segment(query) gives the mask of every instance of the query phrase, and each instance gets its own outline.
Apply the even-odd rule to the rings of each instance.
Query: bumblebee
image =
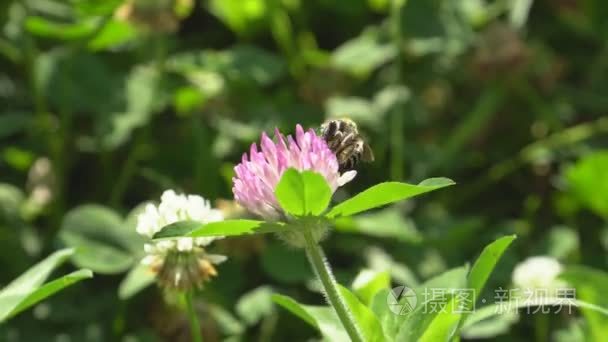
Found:
[[[340,171],[345,171],[354,169],[360,161],[367,162],[371,162],[375,159],[371,148],[360,135],[356,123],[349,119],[344,118],[340,119],[331,119],[322,124],[320,128],[320,134],[327,143],[329,148],[334,152],[337,157]]]

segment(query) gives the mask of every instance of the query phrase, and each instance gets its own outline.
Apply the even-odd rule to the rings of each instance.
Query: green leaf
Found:
[[[601,151],[593,153],[582,158],[572,167],[567,170],[565,175],[570,187],[570,190],[579,201],[589,209],[604,218],[608,218],[608,180],[605,176],[608,172],[608,151]]]
[[[21,206],[25,203],[25,195],[22,190],[18,188],[11,184],[5,183],[0,183],[0,222],[7,220],[13,220],[18,219]]]
[[[397,50],[394,44],[386,42],[381,42],[379,38],[379,30],[375,29],[371,29],[363,34],[353,39],[348,41],[336,48],[332,55],[332,60],[333,64],[337,69],[342,70],[358,77],[366,77],[377,68],[394,58],[397,54]]]
[[[330,307],[304,305],[286,296],[278,295],[273,295],[272,297],[274,302],[289,311],[320,331],[324,338],[329,341],[348,341],[349,339],[336,314],[334,309]]]
[[[60,291],[82,280],[93,278],[93,272],[86,269],[82,269],[63,276],[45,284],[28,295],[11,313],[8,318],[10,318],[18,314],[32,306],[38,303]]]
[[[113,109],[111,114],[108,119],[108,130],[103,137],[103,146],[109,148],[114,148],[121,145],[128,140],[134,130],[145,125],[150,121],[153,114],[165,108],[168,104],[170,100],[169,94],[163,87],[162,76],[158,69],[147,65],[139,65],[131,70],[130,74],[126,77],[126,81],[124,95],[126,98],[126,108]]]
[[[32,267],[0,291],[0,323],[12,315],[15,310],[21,306],[44,282],[53,270],[66,261],[74,253],[74,249],[63,249],[52,254],[37,264]]]
[[[228,311],[218,305],[212,304],[208,305],[209,310],[209,314],[214,320],[218,325],[221,332],[228,336],[237,336],[242,334],[247,329],[241,322]]]
[[[404,218],[400,209],[396,207],[389,207],[389,208],[373,212],[362,214],[355,217],[344,217],[336,219],[334,223],[335,229],[342,232],[363,234],[369,236],[391,239],[395,239],[402,242],[415,244],[420,243],[423,239],[422,235],[417,229],[412,219]]]
[[[599,306],[588,302],[577,299],[548,297],[540,297],[533,300],[522,300],[519,298],[504,302],[499,302],[476,309],[472,314],[468,316],[462,327],[463,336],[468,336],[471,331],[474,333],[478,332],[476,328],[480,328],[482,334],[493,328],[482,327],[486,323],[494,325],[503,325],[511,324],[517,320],[517,313],[519,309],[526,308],[544,306],[551,306],[562,307],[562,311],[568,312],[568,306],[571,305],[572,309],[579,308],[584,312],[596,314],[598,318],[608,319],[608,309]],[[492,323],[491,320],[499,320],[503,323]],[[578,296],[578,290],[576,295]]]
[[[372,311],[362,303],[359,300],[350,290],[338,284],[339,290],[350,312],[353,316],[364,337],[365,341],[386,341],[380,323]]]
[[[309,313],[304,306],[300,304],[291,298],[286,296],[276,294],[272,296],[272,300],[277,304],[294,314],[310,325],[318,329],[319,327],[316,320],[314,316]]]
[[[272,298],[274,291],[270,286],[261,286],[247,293],[240,298],[236,305],[236,311],[243,320],[250,326],[252,326],[256,324],[266,316],[271,315],[274,309]]]
[[[510,311],[481,319],[475,317],[478,313],[482,314],[484,310],[489,307],[493,310],[498,311],[500,307],[487,306],[479,309],[467,316],[470,319],[476,320],[474,324],[469,324],[462,328],[460,334],[463,337],[467,339],[484,339],[493,338],[499,335],[507,333],[512,328],[510,327],[519,320],[519,314],[515,311]],[[467,321],[462,320],[466,323]]]
[[[25,26],[28,31],[34,35],[42,37],[59,39],[62,40],[73,40],[82,39],[87,37],[94,33],[99,24],[99,20],[95,19],[84,20],[76,23],[64,23],[54,22],[38,16],[29,16],[25,22]]]
[[[267,14],[268,9],[265,1],[261,0],[213,0],[209,2],[209,10],[231,29],[238,34],[246,35],[249,31],[263,20]]]
[[[398,332],[400,323],[403,317],[391,311],[389,304],[389,296],[395,297],[391,293],[391,289],[386,288],[377,293],[374,297],[371,303],[370,308],[374,313],[381,325],[383,330],[383,332],[388,341],[393,341]]]
[[[390,287],[391,279],[390,273],[388,270],[384,271],[376,271],[368,269],[363,269],[357,276],[353,282],[352,287],[355,293],[366,305],[370,305],[374,297],[381,290]]]
[[[314,274],[312,272],[308,261],[304,253],[294,253],[294,249],[281,242],[273,242],[268,245],[259,259],[263,270],[266,273],[275,281],[286,284],[300,284],[314,278]]]
[[[143,240],[132,227],[128,227],[118,215],[111,210],[102,206],[94,205],[83,205],[72,210],[66,215],[62,223],[59,237],[66,245],[76,248],[76,252],[72,259],[74,263],[80,267],[88,268],[97,273],[114,274],[126,271],[133,265],[136,259],[135,255],[140,252],[143,247]]]
[[[137,30],[129,23],[117,20],[109,20],[94,38],[89,41],[88,46],[90,49],[96,51],[114,48],[131,41],[137,38]]]
[[[454,294],[448,302],[446,306],[447,310],[438,312],[436,316],[429,325],[422,336],[419,340],[424,342],[445,341],[450,341],[455,335],[457,331],[457,327],[461,319],[462,315],[459,310],[455,310],[461,305],[458,295]]]
[[[263,234],[283,231],[288,228],[282,223],[270,223],[254,220],[237,219],[235,220],[225,220],[206,224],[194,221],[182,221],[174,223],[165,227],[154,236],[154,239],[182,237],[180,236],[200,237],[223,236],[235,236],[251,234]]]
[[[395,182],[389,182],[378,184],[339,204],[330,210],[326,216],[330,218],[353,215],[368,210],[392,203],[413,197],[428,192],[443,188],[455,184],[452,180],[445,178],[432,178],[424,181],[417,185]]]
[[[295,216],[302,216],[309,215],[318,216],[327,208],[331,199],[332,193],[330,188],[323,176],[317,173],[309,171],[300,172],[290,167],[282,176],[276,188],[275,193],[278,201],[281,206],[286,212]]]
[[[395,341],[417,341],[423,339],[428,340],[436,337],[447,338],[454,331],[453,327],[458,323],[459,315],[452,310],[457,307],[458,303],[454,300],[455,296],[451,289],[461,289],[466,287],[466,278],[468,271],[468,267],[464,266],[450,270],[430,279],[421,286],[415,290],[417,297],[417,304],[413,312],[404,317],[407,319],[400,325]],[[445,307],[445,312],[439,312],[442,310],[433,310],[432,307]]]
[[[224,81],[236,85],[250,85],[264,86],[272,84],[284,74],[286,69],[284,60],[272,53],[252,45],[237,45],[228,50],[221,51],[205,50],[189,51],[172,55],[167,62],[167,67],[171,70],[182,74],[187,78],[198,84],[196,80],[203,81],[202,76],[206,83],[211,83],[219,78],[220,85],[214,86],[200,84],[201,89],[207,89],[204,93],[208,96],[218,93],[210,89],[222,88]]]
[[[474,264],[468,277],[468,288],[473,289],[475,297],[464,311],[467,312],[473,310],[478,295],[480,295],[490,275],[496,266],[500,258],[516,237],[515,235],[503,237],[486,246]],[[466,313],[463,316],[463,323],[466,318]]]
[[[82,112],[82,114],[99,114],[98,120],[107,120],[108,114],[121,109],[123,87],[121,83],[121,75],[114,71],[104,60],[101,56],[87,53],[82,49],[53,49],[48,52],[40,54],[36,61],[35,70],[36,86],[48,97],[49,105],[57,106],[59,110],[74,113]],[[82,79],[83,74],[88,76]]]
[[[604,314],[593,308],[582,308],[582,311],[588,323],[591,333],[596,341],[604,340],[608,333],[608,316],[605,315],[608,313],[608,274],[604,271],[594,269],[582,266],[572,266],[567,268],[558,276],[576,289],[576,298],[599,307],[604,310]]]
[[[128,299],[132,297],[150,285],[154,283],[155,279],[155,275],[151,272],[148,266],[138,263],[130,270],[122,281],[119,286],[118,292],[119,298],[124,300]]]
[[[439,307],[446,306],[448,311],[450,310],[449,306],[454,295],[453,293],[447,293],[441,298],[433,298],[423,303],[419,302],[413,312],[406,316],[406,320],[400,327],[396,337],[395,336],[395,341],[419,341],[430,328],[437,317],[441,314],[440,310],[425,310],[424,307]],[[441,332],[435,332],[435,334],[439,334]]]

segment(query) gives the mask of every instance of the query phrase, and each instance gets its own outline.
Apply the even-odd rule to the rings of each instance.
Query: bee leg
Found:
[[[345,146],[349,144],[352,140],[356,138],[356,135],[353,133],[348,133],[348,134],[341,139],[340,138],[341,142],[340,145],[343,146]]]
[[[332,151],[336,152],[336,151],[339,147],[343,138],[343,133],[339,131],[335,131],[333,136],[330,136],[329,139],[326,139],[328,146]]]

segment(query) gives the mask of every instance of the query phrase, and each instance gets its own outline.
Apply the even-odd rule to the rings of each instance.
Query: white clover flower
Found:
[[[213,264],[218,264],[226,260],[225,256],[207,254],[204,248],[216,239],[220,239],[223,237],[211,237],[195,238],[184,237],[169,240],[165,240],[144,244],[144,250],[147,255],[142,260],[142,264],[149,266],[152,271],[157,274],[157,278],[162,287],[173,289],[186,290],[197,287],[217,274]],[[179,221],[197,221],[203,223],[208,223],[224,220],[221,211],[212,208],[208,201],[199,196],[178,194],[172,190],[166,190],[161,197],[161,203],[157,206],[149,203],[138,217],[136,230],[139,234],[148,238],[152,238],[166,226]]]
[[[220,210],[213,209],[208,201],[199,196],[193,195],[178,195],[172,190],[166,190],[161,197],[161,202],[158,207],[152,204],[147,205],[144,212],[138,216],[138,221],[136,230],[141,235],[151,238],[164,227],[173,223],[186,220],[198,221],[202,223],[209,223],[223,220],[223,216]]]
[[[553,289],[564,285],[564,283],[557,278],[563,269],[559,261],[552,257],[544,256],[535,256],[525,260],[516,266],[512,275],[512,280],[515,286],[520,289]]]

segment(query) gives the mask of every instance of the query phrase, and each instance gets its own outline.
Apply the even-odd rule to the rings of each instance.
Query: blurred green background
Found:
[[[134,234],[134,209],[169,188],[202,195],[229,211],[233,167],[263,130],[293,131],[296,123],[317,128],[326,118],[347,116],[358,122],[376,154],[376,163],[361,166],[358,177],[335,196],[338,200],[384,180],[415,182],[440,175],[454,179],[458,185],[422,198],[339,223],[324,245],[340,282],[349,285],[361,269],[390,270],[394,284],[413,284],[475,258],[487,243],[502,235],[515,233],[519,236],[490,280],[488,298],[493,298],[493,288],[509,286],[513,265],[530,255],[550,255],[567,264],[581,264],[605,270],[608,264],[608,115],[608,3],[602,0],[350,0],[69,0],[3,0],[0,5],[0,284],[5,285],[39,259],[64,246],[80,246],[73,263],[93,270],[96,275],[0,326],[1,341],[129,341],[188,340],[187,320],[155,286],[142,289],[136,266],[143,253],[141,240]],[[213,248],[231,259],[218,267],[219,275],[198,297],[206,340],[299,341],[318,336],[308,325],[270,303],[270,293],[284,293],[307,303],[323,303],[304,255],[269,237],[224,239]],[[580,340],[585,323],[576,315],[551,315],[549,338],[564,341]],[[486,336],[508,341],[531,336],[534,324],[525,315],[518,321],[499,321]]]

